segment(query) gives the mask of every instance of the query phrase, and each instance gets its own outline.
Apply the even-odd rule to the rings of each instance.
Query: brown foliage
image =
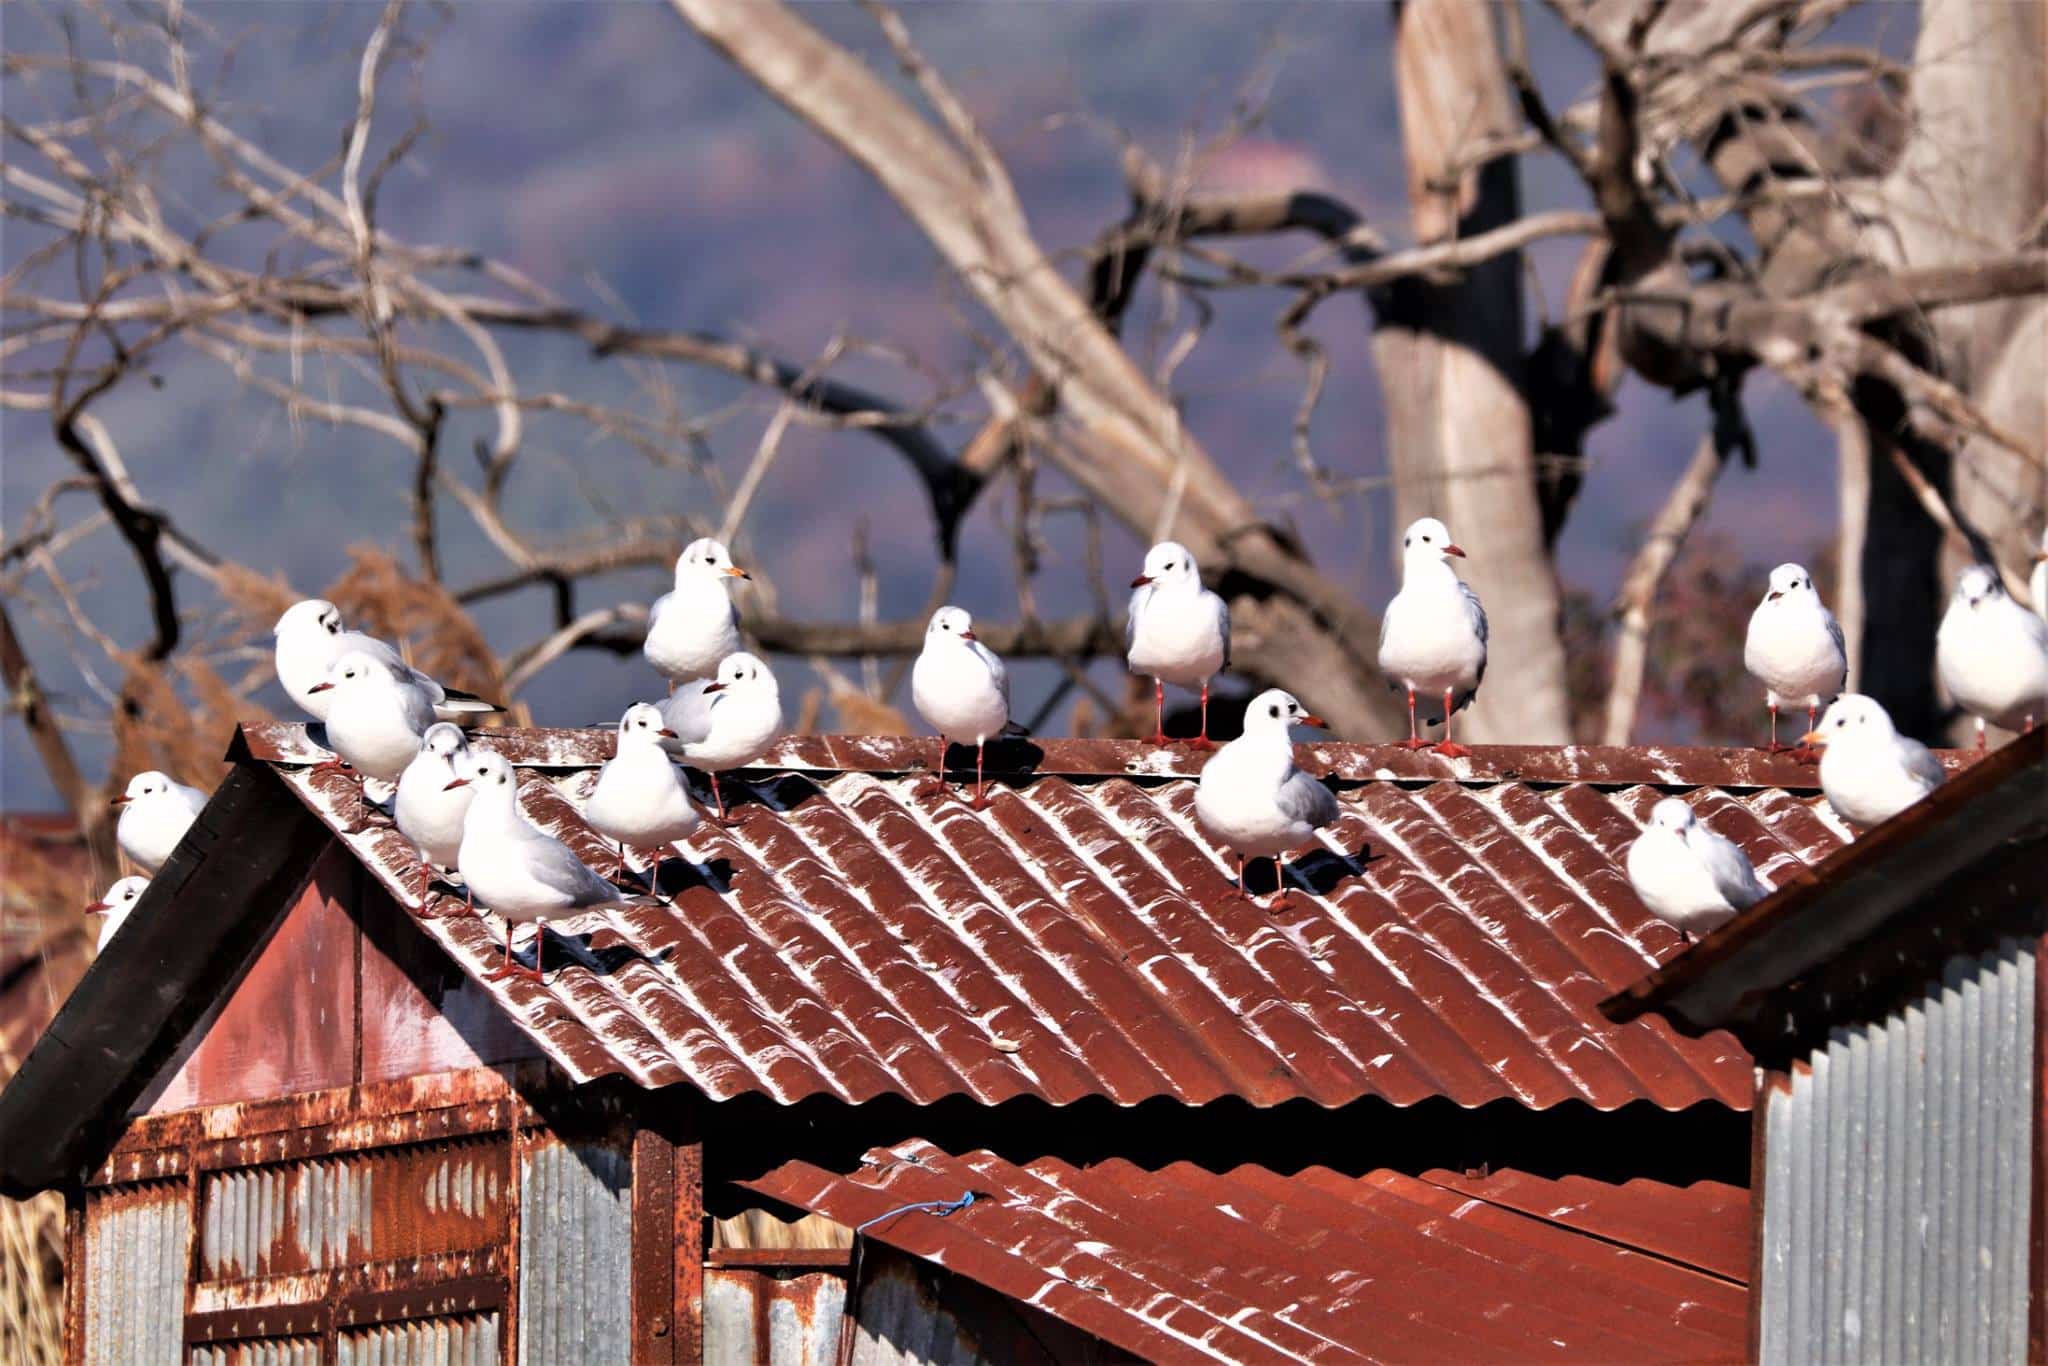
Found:
[[[350,550],[351,567],[324,591],[353,628],[395,642],[412,665],[453,687],[498,699],[503,694],[503,680],[497,660],[471,617],[443,586],[409,576],[392,556],[376,546],[359,545]]]

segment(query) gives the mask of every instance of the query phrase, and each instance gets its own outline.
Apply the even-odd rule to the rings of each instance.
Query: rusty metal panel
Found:
[[[488,1136],[206,1173],[201,1195],[199,1277],[205,1282],[286,1276],[347,1266],[400,1261],[502,1245],[509,1236],[507,1143],[504,1135]]]
[[[768,1363],[772,1366],[831,1366],[838,1358],[847,1281],[844,1276],[829,1272],[784,1276],[757,1270],[710,1269],[704,1273],[704,1366],[745,1366],[749,1363]]]
[[[319,1338],[300,1338],[253,1340],[221,1344],[193,1346],[190,1356],[190,1366],[322,1366]]]
[[[1747,1339],[1747,1295],[1742,1285],[1393,1170],[1354,1177],[1314,1167],[1287,1176],[1251,1165],[1219,1174],[1182,1162],[1153,1173],[1118,1159],[1080,1168],[1050,1157],[1019,1166],[984,1151],[956,1157],[914,1140],[871,1152],[847,1175],[792,1162],[747,1187],[854,1225],[880,1218],[866,1234],[1147,1359],[1460,1361],[1601,1360],[1724,1360],[1741,1356]],[[951,1216],[896,1211],[914,1202],[955,1200],[977,1191],[975,1202]],[[926,1313],[922,1340],[907,1320],[900,1326],[910,1343],[933,1341],[938,1320]],[[851,1312],[863,1327],[871,1323],[864,1285]],[[1631,1183],[1639,1200],[1659,1198],[1649,1183]]]
[[[188,1189],[182,1181],[103,1189],[90,1194],[86,1206],[83,1359],[89,1366],[127,1366],[131,1363],[161,1359],[168,1344],[181,1343],[192,1220]]]
[[[631,1163],[626,1149],[601,1143],[566,1143],[537,1138],[522,1147],[517,1344],[521,1362],[537,1365],[560,1362],[600,1363],[629,1361],[631,1344]]]
[[[1470,1107],[1505,1098],[1538,1108],[1575,1100],[1606,1110],[1643,1099],[1672,1110],[1704,1101],[1748,1108],[1751,1059],[1729,1035],[1681,1038],[1660,1021],[1608,1022],[1596,1004],[1683,947],[1628,889],[1622,862],[1651,805],[1673,788],[1686,788],[1706,823],[1746,847],[1766,881],[1780,883],[1842,845],[1846,833],[1813,792],[1814,770],[1745,751],[1490,749],[1457,764],[1382,747],[1304,746],[1305,760],[1343,775],[1342,818],[1295,871],[1291,898],[1276,910],[1229,899],[1229,862],[1195,825],[1189,756],[1124,742],[1047,742],[1037,776],[1002,787],[987,814],[922,794],[903,741],[793,741],[776,758],[803,772],[753,773],[731,783],[745,814],[728,829],[709,827],[662,870],[674,908],[605,912],[549,931],[550,980],[483,984],[506,1014],[577,1082],[616,1074],[648,1088],[687,1083],[718,1099],[751,1092],[772,1097],[1046,1099],[1311,1101],[1332,1107],[1371,1095],[1404,1105],[1439,1096]],[[609,739],[580,732],[494,733],[489,742],[517,753],[527,814],[597,863],[611,855],[576,815]],[[388,827],[351,831],[356,801],[344,779],[294,768],[279,772],[403,906],[418,909],[418,866],[412,849]],[[459,915],[414,922],[478,982],[500,952],[492,921]],[[248,735],[253,752],[284,764],[309,754],[295,727],[271,727]]]
[[[500,1326],[496,1313],[479,1316],[444,1318],[388,1324],[338,1334],[335,1360],[338,1366],[496,1366],[500,1359]]]
[[[1548,1178],[1506,1168],[1479,1177],[1440,1169],[1423,1172],[1424,1180],[1525,1214],[1649,1252],[1743,1284],[1749,1280],[1753,1243],[1751,1193],[1747,1189],[1705,1179],[1682,1187],[1640,1178],[1618,1185],[1579,1176]]]
[[[1761,1357],[1764,1362],[1843,1361],[2018,1361],[2026,1358],[2036,1030],[2037,954],[2034,943],[2008,940],[1992,953],[1952,959],[1927,994],[1874,1024],[1843,1030],[1768,1096],[1760,1299]]]

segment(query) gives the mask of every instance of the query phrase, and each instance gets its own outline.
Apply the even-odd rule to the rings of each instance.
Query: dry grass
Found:
[[[0,1361],[15,1366],[54,1366],[62,1360],[62,1259],[65,1213],[62,1198],[52,1192],[21,1202],[0,1198]]]

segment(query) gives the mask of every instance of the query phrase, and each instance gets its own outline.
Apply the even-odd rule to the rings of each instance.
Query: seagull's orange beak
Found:
[[[2031,558],[2031,562],[2038,563],[2048,562],[2048,550],[2043,550],[2035,553]]]
[[[127,805],[132,799],[124,794],[110,799],[110,806],[118,808]]]
[[[1320,729],[1327,729],[1328,725],[1326,721],[1314,714],[1307,714],[1298,718],[1298,724]]]
[[[1154,581],[1150,575],[1140,574],[1133,579],[1130,586],[1134,589],[1148,585]]]
[[[315,685],[308,689],[309,694],[322,692],[333,689],[334,685],[331,681],[324,681]]]
[[[706,686],[704,690],[706,695],[724,690],[728,686],[721,682],[712,682]]]
[[[1827,744],[1827,739],[1823,732],[1817,729],[1811,730],[1800,737],[1801,743],[1810,746]]]
[[[960,637],[963,641],[972,642],[976,641],[977,637],[973,631],[970,629],[961,632]]]
[[[443,792],[470,785],[471,780],[464,778],[457,778],[444,785]]]
[[[722,571],[725,575],[751,581],[751,576],[749,572],[734,565]]]
[[[679,738],[677,733],[671,729],[665,727],[658,730],[656,733],[659,737],[673,739]]]
[[[1465,552],[1462,548],[1455,544],[1448,544],[1445,548],[1445,554],[1461,558],[1467,557]]]

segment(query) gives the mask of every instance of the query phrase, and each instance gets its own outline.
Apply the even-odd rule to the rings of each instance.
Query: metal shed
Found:
[[[2040,1362],[2048,1358],[2048,1202],[2043,1133],[2048,1133],[2048,997],[2039,978],[2048,908],[2048,737],[2038,729],[1976,763],[1930,798],[1831,858],[1605,1008],[1618,1021],[1657,1010],[1691,1031],[1733,1030],[1758,1058],[1753,1350],[1763,1362],[1850,1361]]]
[[[366,814],[299,727],[267,726],[238,737],[232,774],[0,1099],[0,1184],[10,1194],[55,1187],[70,1199],[69,1347],[74,1361],[332,1362],[1413,1358],[1732,1358],[1741,1354],[1747,1290],[1729,1248],[1747,1246],[1748,1053],[1728,1033],[1687,1038],[1654,1017],[1617,1025],[1597,1004],[1681,947],[1629,894],[1619,861],[1654,800],[1679,789],[1779,882],[1836,852],[1846,834],[1813,804],[1813,770],[1744,751],[1484,749],[1457,764],[1389,748],[1303,746],[1339,787],[1346,814],[1279,909],[1228,900],[1227,866],[1192,825],[1189,757],[1133,744],[1060,742],[1010,751],[991,812],[917,796],[930,743],[826,736],[792,741],[735,784],[740,817],[657,870],[671,906],[588,917],[547,930],[548,982],[486,981],[495,932],[423,880],[409,847]],[[476,738],[514,759],[527,813],[598,861],[608,855],[574,811],[611,744],[608,732],[495,731]],[[886,1207],[975,1193],[959,1214],[912,1210],[852,1234]],[[1456,1278],[1456,1295],[1419,1293],[1418,1266]],[[1184,1229],[1200,1225],[1206,1265],[1188,1260]],[[1314,1248],[1284,1272],[1272,1252]]]

